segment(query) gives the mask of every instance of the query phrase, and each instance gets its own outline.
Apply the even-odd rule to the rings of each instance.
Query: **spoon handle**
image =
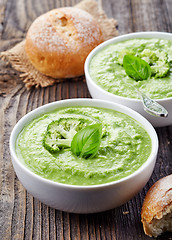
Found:
[[[138,92],[142,99],[142,101],[144,108],[145,111],[154,116],[163,117],[167,117],[168,115],[168,113],[166,109],[161,105],[155,101],[151,99],[143,93],[139,91]]]

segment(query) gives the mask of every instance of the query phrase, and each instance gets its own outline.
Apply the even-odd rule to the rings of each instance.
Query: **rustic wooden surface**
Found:
[[[23,239],[83,239],[81,240],[108,239],[126,240],[151,239],[144,234],[140,218],[141,207],[146,193],[152,184],[160,178],[172,173],[172,126],[156,129],[159,137],[160,145],[157,162],[151,179],[140,193],[130,201],[122,206],[106,212],[95,214],[83,215],[71,214],[50,208],[32,197],[22,186],[15,174],[12,165],[9,150],[9,139],[12,129],[17,121],[24,115],[39,106],[57,100],[79,97],[85,98],[90,96],[82,76],[78,82],[71,80],[43,89],[40,88],[36,89],[26,90],[24,85],[19,78],[19,73],[12,69],[8,63],[0,61],[0,167],[0,239],[14,239],[18,240]],[[118,20],[119,34],[121,34],[138,31],[157,31],[172,32],[172,0],[103,0],[98,3],[100,3],[109,17],[113,17]],[[80,1],[74,0],[0,0],[0,51],[6,50],[13,46],[24,38],[28,28],[34,19],[41,14],[49,10],[57,7],[73,5]],[[157,238],[160,239],[172,239],[172,233],[167,233]]]

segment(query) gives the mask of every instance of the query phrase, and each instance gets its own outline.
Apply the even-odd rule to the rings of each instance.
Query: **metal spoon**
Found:
[[[167,117],[168,115],[168,111],[161,105],[155,101],[151,99],[139,90],[137,88],[137,91],[142,100],[143,106],[145,111],[150,114],[154,116],[161,117]]]

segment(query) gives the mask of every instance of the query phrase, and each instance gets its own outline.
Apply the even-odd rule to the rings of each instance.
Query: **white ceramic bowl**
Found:
[[[14,168],[19,179],[25,188],[36,198],[42,202],[54,208],[65,211],[76,213],[91,213],[103,211],[114,208],[126,202],[139,192],[142,189],[149,179],[154,168],[158,149],[158,141],[156,132],[150,123],[144,118],[141,115],[127,107],[106,101],[93,99],[71,99],[50,103],[38,108],[25,115],[15,126],[11,134],[10,141],[10,151]],[[79,186],[63,184],[51,181],[43,178],[30,171],[18,158],[15,151],[16,138],[26,124],[27,124],[35,118],[40,115],[62,107],[68,107],[71,106],[89,106],[113,109],[128,115],[140,122],[150,136],[152,143],[152,150],[150,156],[144,164],[139,169],[129,176],[117,181],[100,185],[86,186]]]
[[[143,106],[141,100],[118,96],[108,92],[96,84],[92,79],[89,73],[89,68],[90,62],[94,55],[95,55],[105,47],[110,44],[116,43],[127,40],[137,38],[160,38],[165,39],[172,40],[172,34],[170,33],[156,32],[137,32],[119,36],[104,42],[95,48],[88,56],[85,63],[85,70],[86,82],[90,93],[92,97],[98,99],[102,99],[112,101],[116,103],[122,104],[133,109],[134,110],[138,112],[150,121],[154,127],[161,127],[165,126],[170,125],[172,124],[172,97],[170,98],[159,99],[156,101],[166,108],[168,112],[168,116],[167,118],[157,117],[151,115],[144,111]]]

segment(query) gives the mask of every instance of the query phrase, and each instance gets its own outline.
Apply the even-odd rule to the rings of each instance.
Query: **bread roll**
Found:
[[[26,43],[25,47],[26,53],[30,61],[35,68],[45,75],[50,76],[56,78],[67,78],[72,77],[79,76],[84,74],[84,63],[86,58],[90,51],[103,41],[103,38],[101,30],[96,20],[87,12],[77,8],[69,7],[52,10],[42,15],[35,20],[30,27],[26,36]]]
[[[158,181],[151,187],[146,195],[145,199],[143,203],[141,214],[141,222],[142,220],[144,230],[147,235],[156,237],[162,233],[166,231],[171,231],[172,233],[172,175],[163,178]]]

